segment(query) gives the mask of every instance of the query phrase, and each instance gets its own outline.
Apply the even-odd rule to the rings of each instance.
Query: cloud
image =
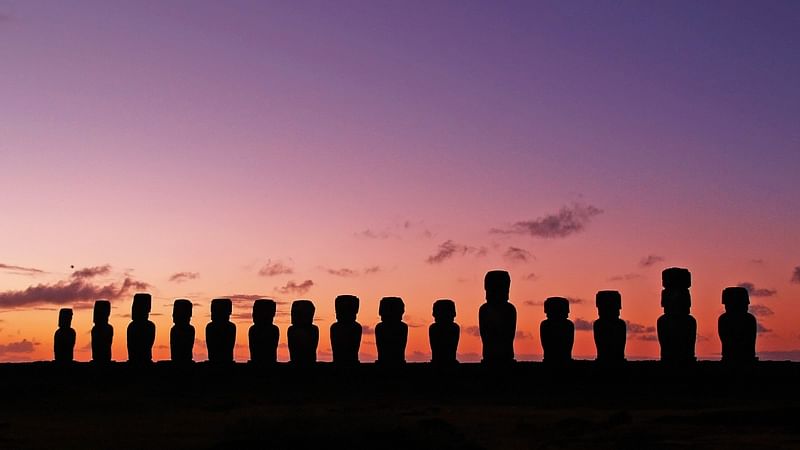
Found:
[[[568,300],[570,304],[583,304],[587,302],[584,299],[576,297],[567,297]]]
[[[315,283],[311,280],[306,280],[298,284],[296,281],[291,281],[287,282],[284,286],[276,288],[276,291],[282,294],[293,294],[302,295],[308,292]]]
[[[174,274],[169,277],[169,281],[172,282],[181,283],[189,280],[193,280],[199,278],[199,272],[179,272]]]
[[[533,220],[515,222],[511,227],[502,229],[495,228],[490,230],[491,233],[506,234],[520,234],[549,239],[558,238],[564,238],[577,233],[584,231],[586,227],[591,221],[593,217],[602,213],[603,211],[595,206],[578,203],[574,203],[563,207],[556,213],[546,215]]]
[[[538,275],[532,272],[523,277],[524,280],[531,281],[536,280],[540,277]]]
[[[475,247],[459,244],[450,239],[440,245],[436,253],[428,257],[426,260],[429,264],[438,264],[443,262],[456,256],[467,256],[465,255],[485,256],[488,251],[485,247]]]
[[[543,306],[544,302],[543,300],[525,300],[527,301],[523,301],[523,304],[527,306]]]
[[[642,278],[642,275],[634,273],[627,273],[629,274],[618,275],[609,277],[607,280],[610,281],[629,281],[635,279]]]
[[[641,334],[656,333],[656,326],[648,326],[641,324],[631,322],[626,320],[625,322],[627,326],[627,332],[630,334]]]
[[[635,338],[638,340],[645,341],[649,341],[653,342],[658,341],[658,336],[655,334],[641,334],[643,335],[639,335]]]
[[[362,334],[365,335],[374,335],[375,333],[374,327],[372,327],[368,325],[363,325],[362,328]]]
[[[73,279],[89,279],[93,278],[97,276],[101,276],[108,275],[111,271],[111,266],[107,264],[106,265],[90,267],[85,268],[74,271],[71,275]]]
[[[293,274],[294,270],[290,267],[280,261],[273,262],[269,259],[266,264],[259,269],[258,274],[263,277],[269,277],[287,274]]]
[[[515,331],[515,339],[518,340],[529,339],[533,339],[533,334],[529,332],[520,330]]]
[[[33,268],[14,265],[5,264],[0,262],[0,270],[15,272],[27,275],[33,275],[42,274],[47,273],[40,269]],[[2,19],[0,19],[0,22],[2,22]]]
[[[391,236],[389,232],[385,231],[377,231],[370,229],[365,229],[365,230],[355,233],[356,237],[367,239],[389,239]]]
[[[11,353],[16,354],[34,353],[35,347],[39,345],[39,343],[30,341],[23,339],[22,341],[12,342],[5,344],[0,344],[0,356]]]
[[[373,274],[378,273],[382,271],[382,269],[381,267],[376,265],[377,266],[371,266],[366,268],[364,271],[365,274]]]
[[[790,280],[793,284],[794,283],[800,284],[800,266],[798,266],[794,268],[794,270],[792,276]]]
[[[268,295],[258,294],[233,294],[231,295],[223,296],[223,298],[229,298],[234,303],[249,303],[253,302],[258,299],[272,299],[272,297]],[[283,304],[286,302],[276,301],[276,304]]]
[[[328,274],[340,277],[350,277],[359,276],[359,271],[347,268],[335,269],[328,268],[326,271]]]
[[[763,334],[770,333],[773,331],[772,330],[765,327],[762,323],[758,322],[757,325],[757,333],[759,334]]]
[[[577,318],[574,322],[575,330],[578,331],[591,331],[593,330],[593,326],[592,322],[585,320],[581,318]]]
[[[468,326],[464,328],[464,332],[468,335],[476,337],[480,337],[480,331],[479,326],[473,325],[472,326]]]
[[[135,290],[145,290],[149,288],[149,284],[127,276],[120,282],[114,282],[107,284],[95,284],[91,281],[92,277],[110,272],[110,266],[107,271],[104,266],[81,269],[72,274],[71,279],[59,281],[53,284],[40,284],[31,286],[23,290],[12,290],[0,292],[0,308],[12,308],[45,304],[64,305],[76,303],[90,302],[99,299],[116,300]]]
[[[760,317],[764,317],[773,315],[775,313],[771,309],[765,305],[757,304],[753,304],[749,306],[749,311],[755,316]]]
[[[532,254],[527,250],[521,248],[510,246],[506,251],[503,256],[508,260],[512,262],[525,263],[534,258]]]
[[[651,267],[661,262],[665,261],[665,258],[661,256],[652,254],[642,258],[639,263],[639,267],[646,268]]]
[[[757,288],[753,283],[749,282],[742,282],[737,285],[737,287],[741,287],[746,289],[751,297],[771,297],[777,294],[777,291],[773,289],[761,288]]]

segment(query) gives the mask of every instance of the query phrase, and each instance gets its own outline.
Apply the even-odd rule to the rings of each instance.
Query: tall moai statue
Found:
[[[99,363],[106,363],[111,362],[111,350],[114,332],[112,327],[109,323],[109,319],[111,311],[111,305],[109,301],[105,300],[97,300],[94,305],[93,314],[93,321],[94,325],[91,331],[92,362]]]
[[[75,330],[71,328],[73,313],[72,309],[68,308],[59,309],[58,328],[54,336],[54,358],[57,363],[68,363],[73,361],[74,357],[74,348],[76,340],[76,334]]]
[[[335,300],[335,306],[336,322],[331,325],[330,330],[330,335],[333,358],[333,362],[337,364],[357,364],[359,361],[359,352],[362,335],[362,326],[356,321],[359,308],[360,301],[358,297],[353,295],[338,295]]]
[[[319,341],[319,330],[317,326],[313,324],[315,310],[315,306],[311,300],[296,300],[292,303],[291,310],[291,325],[288,329],[287,333],[290,362],[299,365],[313,365],[316,361],[316,354]]]
[[[697,329],[696,320],[690,315],[691,297],[689,290],[691,286],[691,274],[686,268],[666,268],[662,273],[662,284],[664,288],[661,293],[661,303],[664,313],[657,321],[657,328],[658,338],[661,350],[661,360],[670,363],[684,364],[695,361],[695,348]]]
[[[252,312],[253,323],[248,332],[250,356],[250,362],[256,364],[273,364],[277,362],[277,351],[280,333],[279,328],[273,323],[276,312],[276,301],[269,299],[256,299],[253,305]]]
[[[546,363],[564,363],[572,360],[572,352],[574,340],[574,323],[568,319],[569,311],[569,300],[562,297],[550,297],[545,300],[544,305],[544,310],[547,318],[541,322],[540,329],[540,336],[543,349],[543,361]]]
[[[382,320],[375,326],[375,335],[377,351],[377,363],[385,365],[397,365],[405,363],[405,352],[408,334],[408,326],[402,320],[405,309],[403,300],[399,297],[385,297],[381,299],[379,306],[379,314]]]
[[[132,306],[132,320],[127,329],[127,339],[128,361],[131,363],[152,363],[152,348],[154,344],[156,331],[154,323],[149,320],[149,315],[151,310],[152,298],[149,293],[138,293],[134,295]]]
[[[723,290],[722,301],[726,310],[718,319],[718,331],[722,346],[722,361],[728,363],[742,364],[751,363],[757,360],[755,348],[757,332],[757,322],[755,317],[748,312],[749,296],[747,289],[740,287],[728,287]]]
[[[173,311],[172,315],[174,324],[170,331],[170,355],[171,361],[178,363],[188,363],[193,361],[193,347],[195,340],[195,330],[191,323],[193,305],[191,301],[187,299],[175,299],[173,306]]]
[[[617,363],[625,361],[625,351],[627,326],[624,320],[620,319],[621,301],[621,294],[617,291],[604,290],[596,293],[596,307],[598,311],[598,318],[593,324],[593,331],[597,354],[597,361],[605,363]]]
[[[482,362],[490,364],[502,364],[514,362],[514,340],[516,332],[517,311],[514,305],[509,302],[509,293],[511,280],[508,272],[500,270],[486,272],[484,282],[486,303],[479,308],[479,328],[482,345]]]
[[[231,299],[225,298],[217,298],[212,300],[211,305],[211,320],[206,327],[206,342],[209,362],[214,363],[232,363],[234,360],[234,349],[236,337],[236,325],[229,320],[232,313],[232,303]]]
[[[432,314],[434,318],[434,323],[429,326],[429,339],[432,356],[431,362],[435,364],[454,364],[458,363],[456,356],[460,335],[460,326],[454,322],[456,315],[456,310],[455,303],[449,299],[441,299],[434,302]]]

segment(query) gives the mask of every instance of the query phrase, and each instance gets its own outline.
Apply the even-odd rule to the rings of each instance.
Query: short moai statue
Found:
[[[152,348],[154,344],[156,331],[154,323],[149,320],[149,315],[151,310],[152,298],[150,294],[146,293],[138,293],[134,295],[132,306],[132,320],[127,328],[127,339],[128,361],[131,363],[152,363]]]
[[[107,363],[111,362],[111,350],[114,331],[109,322],[111,310],[111,305],[109,301],[105,300],[97,300],[94,305],[93,314],[93,321],[94,325],[91,331],[92,362],[97,363]]]
[[[232,301],[227,298],[217,298],[212,300],[211,305],[211,320],[206,327],[206,342],[209,362],[225,364],[234,362],[234,351],[236,336],[236,325],[230,321],[232,310]]]
[[[741,364],[751,363],[757,360],[755,348],[757,332],[757,322],[755,317],[748,312],[749,294],[745,287],[728,287],[723,290],[722,301],[726,310],[718,319],[718,331],[722,346],[722,361],[726,363]]]
[[[170,353],[171,361],[178,363],[188,363],[193,361],[193,347],[195,340],[195,330],[191,323],[193,305],[191,301],[187,299],[175,299],[173,306],[173,326],[170,331]]]
[[[574,324],[568,319],[569,311],[569,303],[568,299],[561,297],[550,297],[545,300],[544,305],[544,310],[547,318],[541,322],[540,329],[540,336],[543,349],[543,362],[548,363],[564,363],[572,360],[572,352],[574,340]]]
[[[685,268],[667,268],[662,273],[662,284],[664,288],[661,293],[661,303],[664,313],[657,321],[657,330],[661,353],[661,361],[673,364],[684,364],[696,361],[695,348],[697,329],[696,320],[690,315],[691,297],[689,290],[691,286],[691,273]]]
[[[288,345],[290,358],[290,362],[297,365],[313,365],[316,361],[316,356],[319,340],[319,330],[317,326],[313,324],[315,310],[315,306],[311,300],[296,300],[292,303],[291,310],[291,325],[287,331]]]
[[[596,307],[598,311],[598,318],[593,324],[593,331],[597,354],[597,361],[604,363],[617,363],[625,361],[625,351],[627,326],[624,320],[620,319],[621,301],[621,294],[617,291],[599,291],[596,295]]]
[[[504,364],[514,362],[514,340],[516,332],[517,311],[514,305],[509,302],[509,295],[511,279],[508,272],[500,270],[494,270],[486,273],[484,281],[486,303],[479,308],[479,328],[482,345],[482,362],[489,364]]]
[[[377,351],[377,363],[385,365],[397,365],[405,363],[405,352],[408,334],[408,326],[402,320],[405,309],[403,300],[399,297],[383,297],[379,304],[379,314],[382,320],[375,326],[375,336]]]
[[[250,362],[254,364],[273,364],[277,362],[277,351],[280,333],[279,328],[273,323],[276,313],[276,301],[269,299],[256,299],[253,305],[252,312],[253,323],[248,332],[250,356]]]
[[[333,358],[333,362],[337,364],[357,364],[359,361],[359,352],[362,335],[362,326],[356,321],[360,303],[359,298],[353,295],[338,295],[335,300],[335,306],[336,322],[331,325],[330,330],[330,335]]]
[[[67,308],[59,309],[58,328],[54,336],[54,358],[57,363],[69,363],[73,361],[74,357],[74,348],[76,340],[76,334],[75,330],[71,328],[73,313],[72,309]]]
[[[454,364],[458,363],[456,356],[460,335],[460,326],[454,322],[456,315],[456,310],[455,303],[449,299],[441,299],[434,302],[432,314],[434,318],[434,323],[429,326],[429,339],[432,356],[431,362],[435,364]]]

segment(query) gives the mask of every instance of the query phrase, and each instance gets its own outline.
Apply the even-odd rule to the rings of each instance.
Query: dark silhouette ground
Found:
[[[311,367],[294,367],[284,363],[264,369],[246,364],[219,366],[200,362],[189,367],[160,362],[140,369],[121,362],[99,367],[84,362],[66,368],[52,363],[0,364],[0,380],[4,387],[0,407],[0,448],[140,449],[145,448],[326,448],[342,442],[349,448],[537,448],[601,449],[720,448],[775,449],[800,447],[800,389],[800,363],[762,362],[753,367],[734,370],[718,362],[699,362],[693,367],[668,370],[658,362],[629,362],[620,373],[606,372],[593,362],[574,361],[569,370],[549,368],[540,363],[518,363],[502,372],[477,364],[462,364],[440,369],[425,363],[386,368],[370,363],[351,368],[322,363]]]

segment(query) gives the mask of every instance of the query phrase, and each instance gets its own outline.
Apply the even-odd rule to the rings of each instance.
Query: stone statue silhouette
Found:
[[[175,299],[173,306],[173,326],[170,331],[170,353],[171,361],[178,363],[187,363],[193,361],[193,347],[195,339],[195,330],[191,323],[192,312],[193,306],[191,301],[187,299]]]
[[[94,305],[93,314],[93,321],[94,325],[91,331],[92,362],[99,363],[107,363],[111,361],[111,350],[113,338],[113,328],[109,323],[109,318],[111,311],[111,305],[109,301],[105,300],[97,300]]]
[[[452,300],[446,299],[441,299],[434,302],[432,312],[434,319],[434,323],[429,326],[429,338],[432,356],[431,362],[435,364],[454,364],[458,362],[456,357],[460,334],[460,326],[454,322],[456,315],[456,309],[455,304]]]
[[[718,331],[722,346],[722,361],[727,363],[742,364],[751,363],[757,360],[755,348],[757,333],[757,322],[755,317],[748,312],[749,296],[747,289],[740,287],[728,287],[723,290],[722,301],[726,310],[718,319]]]
[[[277,362],[277,351],[280,333],[279,328],[273,323],[276,312],[276,304],[274,300],[268,299],[259,299],[254,302],[252,312],[253,324],[250,328],[248,334],[249,339],[250,361],[255,364],[273,364]]]
[[[482,362],[490,364],[504,364],[514,362],[514,340],[516,332],[516,323],[517,315],[516,308],[509,301],[509,293],[511,280],[508,272],[500,270],[487,271],[484,281],[486,303],[479,308],[479,327],[483,350]]]
[[[627,328],[625,321],[620,319],[621,301],[621,294],[617,291],[599,291],[596,295],[596,305],[599,317],[593,324],[594,339],[597,351],[597,361],[605,363],[617,363],[625,361],[626,334]]]
[[[54,336],[54,358],[57,363],[69,363],[73,361],[74,349],[76,338],[76,334],[75,330],[71,328],[73,313],[72,309],[67,308],[59,309],[58,328]]]
[[[232,363],[234,360],[234,349],[236,337],[236,326],[229,320],[232,313],[232,303],[230,299],[226,298],[217,298],[212,300],[211,305],[211,320],[206,327],[206,342],[209,362],[214,363]]]
[[[408,326],[402,320],[404,312],[404,301],[399,297],[385,297],[381,299],[379,306],[379,314],[382,320],[375,326],[375,335],[377,351],[377,363],[385,365],[395,365],[405,363],[405,352],[408,334]]]
[[[667,268],[662,273],[662,284],[664,288],[661,294],[661,305],[664,310],[664,314],[657,321],[658,338],[661,350],[661,360],[668,363],[683,364],[695,361],[695,348],[697,329],[696,320],[690,315],[691,297],[689,290],[691,286],[691,273],[685,268]]]
[[[362,334],[362,327],[356,320],[359,309],[359,298],[353,295],[338,295],[335,300],[335,304],[336,322],[331,325],[330,330],[330,335],[333,358],[333,362],[337,364],[357,364],[359,361],[359,352]]]
[[[149,316],[151,309],[151,295],[147,293],[138,293],[134,295],[132,307],[132,320],[127,329],[127,339],[128,361],[131,363],[148,363],[152,362],[152,349],[155,339],[155,325],[149,320]]]
[[[313,324],[315,309],[313,302],[309,300],[296,300],[292,303],[291,310],[291,325],[287,332],[290,362],[299,365],[310,365],[316,363],[316,355],[319,339],[319,330],[317,326]]]
[[[564,363],[572,360],[572,351],[574,340],[574,324],[568,319],[569,309],[569,303],[568,299],[561,297],[550,297],[545,300],[544,305],[545,314],[547,318],[541,322],[540,329],[540,334],[543,351],[543,361],[546,363]]]

